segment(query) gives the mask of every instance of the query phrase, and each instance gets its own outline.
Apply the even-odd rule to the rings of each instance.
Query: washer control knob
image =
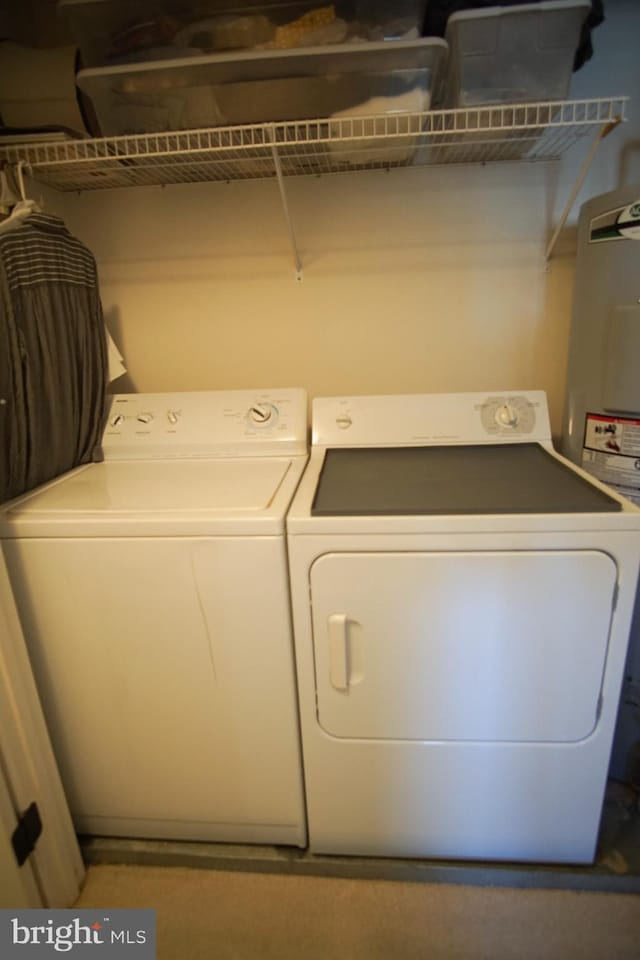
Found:
[[[137,419],[140,423],[147,424],[151,423],[154,418],[152,413],[147,412],[143,412],[137,416]]]
[[[167,418],[170,424],[174,425],[178,423],[179,415],[177,411],[173,410],[167,410]]]
[[[496,421],[501,427],[514,428],[518,425],[519,420],[518,411],[510,404],[505,402],[498,407],[495,416]]]
[[[352,417],[348,414],[344,413],[340,414],[336,417],[336,425],[341,429],[348,429],[352,424]]]
[[[122,414],[117,414],[111,418],[110,424],[113,428],[119,426],[123,423],[125,419]]]
[[[250,420],[256,424],[268,424],[273,420],[277,410],[271,404],[265,403],[258,403],[250,407],[248,415]]]

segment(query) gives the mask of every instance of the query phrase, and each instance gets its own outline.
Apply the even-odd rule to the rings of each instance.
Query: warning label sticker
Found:
[[[588,413],[586,417],[585,432],[582,456],[582,466],[596,478],[614,488],[620,493],[640,505],[640,419],[615,417]]]

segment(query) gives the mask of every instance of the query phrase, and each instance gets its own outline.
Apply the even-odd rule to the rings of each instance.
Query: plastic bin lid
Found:
[[[565,12],[569,10],[584,10],[585,14],[592,6],[591,0],[542,0],[544,2],[515,5],[506,7],[502,6],[486,7],[455,12],[448,17],[447,24],[447,33],[450,25],[467,20],[476,20],[508,16],[512,17],[534,13],[552,13]]]
[[[81,70],[77,75],[78,86],[90,96],[104,92],[105,84],[116,90],[118,77],[126,80],[129,89],[131,80],[147,78],[154,81],[180,73],[182,81],[214,84],[253,80],[269,80],[289,76],[327,76],[337,73],[383,73],[398,70],[430,70],[434,75],[444,64],[448,50],[447,42],[440,38],[427,38],[418,40],[394,40],[377,42],[344,44],[282,50],[225,52],[205,56],[131,63]]]

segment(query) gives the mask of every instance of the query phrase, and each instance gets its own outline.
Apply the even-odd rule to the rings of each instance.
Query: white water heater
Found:
[[[580,212],[562,444],[564,454],[626,497],[640,504],[640,187],[639,183],[596,197],[583,205]],[[610,771],[614,778],[640,783],[640,597],[639,593],[630,642]]]

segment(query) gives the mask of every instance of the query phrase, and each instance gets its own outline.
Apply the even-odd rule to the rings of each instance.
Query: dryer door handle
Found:
[[[349,690],[349,676],[350,672],[349,655],[349,639],[348,618],[346,614],[331,614],[328,619],[329,661],[329,669],[330,681],[335,690],[344,691]]]

